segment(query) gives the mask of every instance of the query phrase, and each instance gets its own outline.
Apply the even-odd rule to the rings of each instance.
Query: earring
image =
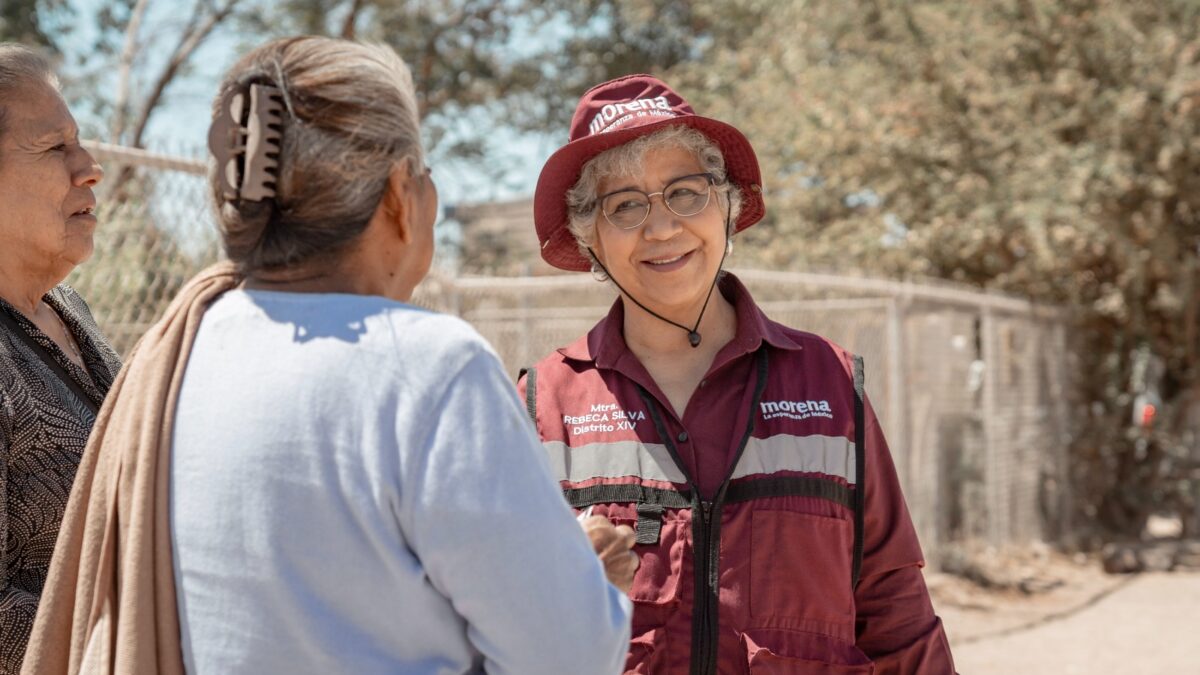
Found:
[[[593,277],[593,279],[599,282],[605,282],[609,280],[609,278],[607,274],[603,272],[594,261],[591,265],[591,274]]]
[[[610,278],[599,261],[597,256],[590,246],[586,248],[588,255],[587,257],[590,262],[590,268],[591,274],[596,281],[601,282],[607,282]]]

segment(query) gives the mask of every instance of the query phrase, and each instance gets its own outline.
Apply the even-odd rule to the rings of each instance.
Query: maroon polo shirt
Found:
[[[608,315],[589,331],[586,337],[558,350],[563,356],[580,361],[594,360],[597,367],[616,371],[645,388],[658,402],[664,415],[664,421],[690,476],[705,498],[712,497],[728,473],[738,447],[738,442],[747,425],[755,372],[753,353],[765,342],[780,350],[799,350],[803,347],[790,337],[780,325],[769,320],[758,307],[747,289],[735,276],[727,274],[719,283],[718,289],[735,308],[737,323],[735,337],[722,347],[682,413],[673,410],[666,396],[624,341],[624,301],[615,302]]]
[[[864,408],[865,477],[856,476],[851,355],[823,338],[769,321],[737,278],[729,274],[718,286],[736,310],[735,338],[721,348],[684,411],[676,411],[625,342],[623,300],[587,334],[538,363],[533,397],[524,378],[517,385],[533,413],[554,469],[570,502],[596,505],[596,512],[620,523],[638,524],[640,566],[630,594],[635,606],[627,668],[632,672],[688,672],[689,646],[717,644],[717,672],[742,672],[746,664],[783,668],[764,672],[809,672],[811,659],[854,667],[844,672],[866,672],[868,658],[876,675],[954,672],[945,633],[932,608],[921,572],[922,556],[885,440],[869,401]],[[660,452],[665,437],[674,443],[680,463],[703,498],[711,501],[727,476],[732,476],[728,495],[786,481],[799,491],[726,502],[719,519],[716,630],[697,639],[695,619],[702,614],[696,555],[710,545],[695,546],[694,511],[678,500],[663,512],[660,531],[649,526],[647,541],[641,541],[641,504],[687,489],[672,460]],[[852,493],[861,488],[865,493],[863,557],[859,582],[851,587]],[[760,362],[769,369],[759,401],[754,400]],[[662,434],[653,422],[655,408],[661,414]],[[748,437],[736,471],[730,466]],[[756,425],[747,436],[751,413]]]

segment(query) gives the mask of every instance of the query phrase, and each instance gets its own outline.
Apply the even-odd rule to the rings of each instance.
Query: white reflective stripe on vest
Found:
[[[731,478],[736,479],[757,474],[770,474],[783,471],[818,473],[844,478],[849,484],[855,484],[856,478],[854,442],[844,437],[833,437],[821,435],[797,436],[786,434],[780,434],[763,439],[751,438]]]
[[[647,444],[636,441],[620,441],[609,443],[596,443],[572,447],[560,441],[543,442],[548,454],[556,480],[578,483],[597,478],[617,478],[634,476],[649,480],[685,483],[687,478],[675,464],[663,444]],[[781,434],[764,439],[751,438],[732,477],[736,479],[759,474],[771,474],[781,471],[817,473],[840,477],[850,484],[855,484],[855,444],[847,438],[817,435],[799,436]]]
[[[543,442],[549,456],[552,470],[557,479],[576,483],[595,478],[613,478],[635,476],[645,479],[683,483],[687,482],[683,473],[675,464],[665,446],[661,444],[646,444],[636,441],[621,441],[609,443],[594,443],[572,448],[559,441]]]

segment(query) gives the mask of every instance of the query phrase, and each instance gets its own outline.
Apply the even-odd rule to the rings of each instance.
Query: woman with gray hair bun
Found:
[[[430,265],[438,197],[421,151],[417,110],[408,69],[390,49],[306,36],[272,42],[243,57],[226,76],[216,100],[209,142],[215,159],[212,190],[228,261],[192,280],[157,325],[138,344],[89,445],[26,665],[26,673],[547,673],[615,673],[628,638],[629,600],[605,576],[626,590],[633,574],[632,531],[600,519],[589,524],[592,544],[565,505],[509,381],[492,349],[464,322],[405,304]]]

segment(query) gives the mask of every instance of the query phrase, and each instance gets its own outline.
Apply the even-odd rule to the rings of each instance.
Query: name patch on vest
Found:
[[[592,404],[589,410],[578,415],[563,414],[563,423],[570,431],[571,435],[578,436],[593,433],[608,433],[627,430],[635,430],[638,423],[646,418],[643,410],[627,411],[614,402],[608,404]]]

